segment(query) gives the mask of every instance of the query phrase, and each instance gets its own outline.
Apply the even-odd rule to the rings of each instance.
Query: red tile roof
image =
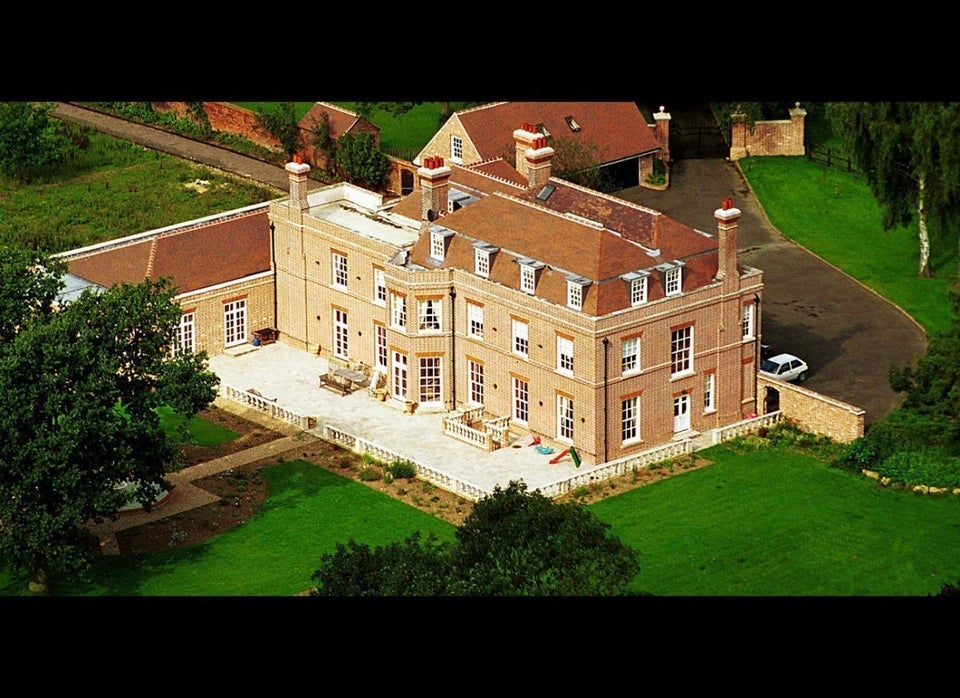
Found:
[[[629,306],[626,284],[620,276],[643,269],[650,270],[659,263],[679,259],[685,262],[682,273],[683,289],[688,290],[710,283],[717,270],[717,247],[715,239],[699,233],[659,213],[624,202],[623,206],[607,202],[625,224],[631,212],[638,224],[658,222],[662,235],[660,254],[656,256],[639,244],[616,232],[574,219],[540,205],[502,194],[492,194],[438,219],[435,223],[458,233],[450,239],[442,266],[474,271],[474,242],[483,242],[501,249],[491,259],[490,280],[512,288],[519,288],[520,271],[517,259],[528,258],[547,265],[539,272],[536,296],[566,306],[567,280],[572,276],[584,277],[592,282],[585,290],[582,311],[590,315],[603,315]],[[429,234],[423,234],[411,250],[411,260],[427,268],[434,268],[437,264],[428,260],[430,253]],[[648,299],[653,300],[665,296],[660,274],[652,271],[648,283]]]
[[[314,129],[314,122],[320,122],[323,113],[329,114],[330,136],[336,139],[349,132],[360,122],[364,121],[367,126],[371,126],[379,132],[379,128],[355,113],[338,106],[324,102],[318,102],[313,105],[299,122],[300,127],[309,130]]]
[[[148,236],[137,236],[129,242],[117,241],[113,244],[73,257],[66,255],[69,272],[105,287],[123,282],[138,283],[147,278],[155,279],[170,276],[181,294],[247,277],[270,269],[270,234],[267,206],[200,224],[186,223],[182,229],[167,230]]]
[[[513,131],[528,123],[535,125],[543,124],[553,139],[559,138],[585,144],[593,143],[598,147],[603,162],[613,162],[660,149],[656,139],[638,106],[633,102],[501,102],[454,113],[483,160],[490,160],[514,153]],[[567,117],[572,117],[580,127],[579,131],[573,131],[567,123]]]

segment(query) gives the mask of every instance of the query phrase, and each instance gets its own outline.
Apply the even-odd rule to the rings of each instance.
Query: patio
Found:
[[[488,452],[443,434],[443,419],[449,413],[418,410],[412,414],[404,413],[404,403],[393,401],[380,402],[365,387],[344,395],[321,388],[319,377],[326,374],[329,367],[326,359],[292,347],[280,341],[265,346],[245,347],[242,353],[210,357],[209,366],[221,379],[221,395],[229,388],[255,395],[263,404],[286,412],[315,418],[314,426],[306,430],[321,437],[348,436],[337,440],[353,446],[353,437],[412,461],[425,469],[424,478],[451,489],[444,480],[449,478],[467,485],[467,498],[471,490],[481,495],[489,493],[498,485],[506,487],[511,480],[523,480],[530,490],[549,489],[572,478],[588,482],[595,465],[583,461],[578,469],[568,455],[555,464],[548,462],[564,449],[555,444],[553,454],[543,454],[521,440]]]

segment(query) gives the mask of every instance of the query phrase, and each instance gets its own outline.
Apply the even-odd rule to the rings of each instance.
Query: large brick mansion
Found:
[[[418,171],[419,190],[397,202],[345,183],[307,193],[308,164],[289,162],[290,197],[270,202],[278,329],[284,341],[308,351],[368,364],[385,377],[386,390],[397,406],[413,400],[421,409],[442,411],[481,407],[487,416],[507,418],[513,434],[539,434],[572,446],[589,462],[605,462],[696,431],[732,423],[757,412],[756,377],[762,273],[737,261],[737,231],[740,212],[731,201],[717,202],[715,233],[694,230],[661,213],[551,177],[552,147],[526,123],[514,132],[519,170],[498,159],[467,167],[446,164],[442,157],[425,157]]]

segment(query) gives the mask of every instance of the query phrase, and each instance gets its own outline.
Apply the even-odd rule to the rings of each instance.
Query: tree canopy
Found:
[[[286,154],[291,157],[299,151],[301,146],[299,125],[297,117],[296,106],[295,102],[280,102],[269,108],[261,106],[257,107],[255,113],[259,123],[260,130],[266,134],[277,138]]]
[[[71,147],[70,141],[58,132],[48,116],[55,105],[51,104],[34,105],[28,102],[0,102],[0,171],[22,183],[29,183],[37,169],[51,163],[63,160],[67,155]]]
[[[931,338],[923,355],[917,358],[913,366],[895,367],[890,368],[890,385],[896,391],[906,393],[902,407],[926,416],[944,420],[953,425],[953,432],[960,438],[960,285],[950,289],[950,297],[953,310],[950,329]]]
[[[18,287],[38,289],[29,301],[40,310],[22,319],[13,335],[0,342],[0,549],[16,568],[30,571],[32,590],[45,592],[49,573],[82,573],[87,569],[91,552],[81,529],[87,521],[115,517],[128,496],[117,486],[132,482],[141,503],[148,506],[167,484],[164,475],[179,464],[178,436],[165,433],[156,409],[164,405],[189,418],[211,403],[216,393],[217,377],[206,369],[206,354],[172,353],[181,313],[172,285],[166,280],[119,285],[99,293],[87,289],[79,299],[62,305],[56,312],[46,312],[52,273],[60,284],[55,265],[41,255],[30,267],[41,278],[31,286],[18,279]],[[0,277],[0,318],[12,316],[7,305],[25,293],[8,293],[9,276]],[[4,252],[4,264],[10,268],[21,256]]]
[[[341,136],[337,141],[334,158],[336,166],[342,173],[345,179],[352,183],[375,189],[381,188],[389,175],[390,167],[389,159],[376,147],[373,134],[361,131],[357,133],[348,133]]]
[[[865,177],[883,213],[883,228],[888,229],[917,220],[920,250],[918,270],[919,276],[930,276],[931,237],[929,231],[931,222],[940,232],[960,221],[960,141],[955,136],[960,130],[960,103],[934,102],[839,102],[828,105],[828,114],[834,130],[841,138],[848,153]]]
[[[417,533],[402,542],[374,549],[351,541],[321,556],[320,565],[312,577],[317,583],[313,596],[444,596],[623,596],[639,571],[639,554],[621,541],[593,513],[574,503],[558,504],[538,492],[528,493],[525,483],[513,481],[506,489],[499,487],[475,504],[474,509],[456,533],[456,543],[438,543],[433,537],[424,541]]]

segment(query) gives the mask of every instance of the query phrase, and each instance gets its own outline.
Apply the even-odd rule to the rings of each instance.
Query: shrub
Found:
[[[883,476],[888,477],[895,482],[910,486],[917,485],[924,485],[949,488],[960,487],[960,458],[948,456],[942,448],[929,448],[921,450],[896,452],[879,464],[875,469]]]
[[[361,468],[359,475],[359,479],[363,481],[374,481],[382,479],[383,475],[383,471],[378,467],[372,466]]]
[[[409,460],[396,459],[386,468],[394,478],[401,479],[413,479],[416,475],[416,466]]]
[[[383,463],[372,455],[368,453],[363,453],[361,457],[362,462],[366,466],[375,466],[382,467]]]
[[[170,535],[167,543],[168,547],[175,547],[179,543],[184,542],[187,538],[187,532],[180,530],[174,530]]]

